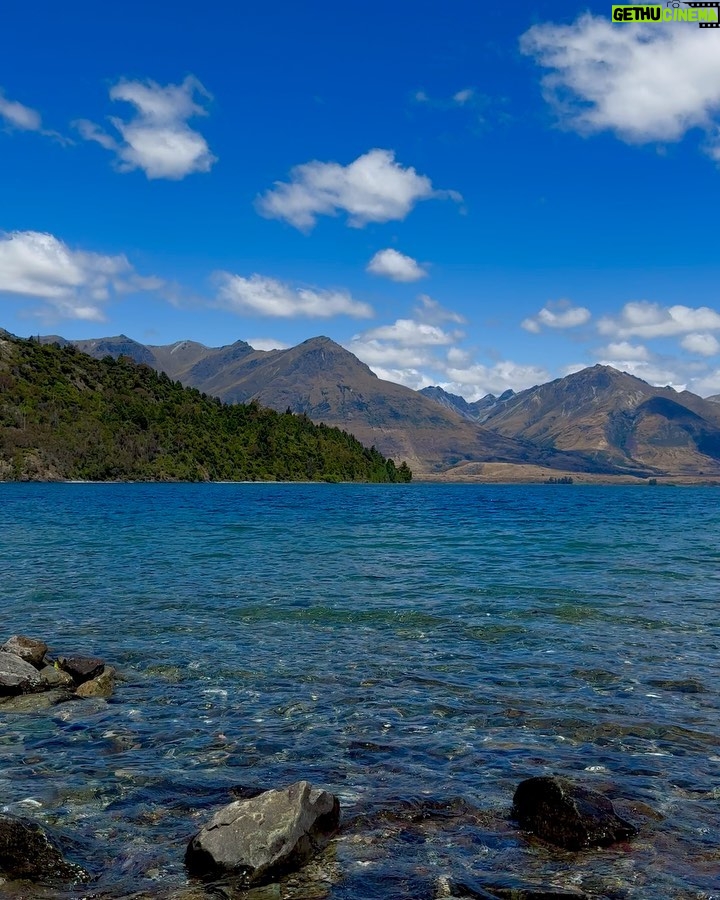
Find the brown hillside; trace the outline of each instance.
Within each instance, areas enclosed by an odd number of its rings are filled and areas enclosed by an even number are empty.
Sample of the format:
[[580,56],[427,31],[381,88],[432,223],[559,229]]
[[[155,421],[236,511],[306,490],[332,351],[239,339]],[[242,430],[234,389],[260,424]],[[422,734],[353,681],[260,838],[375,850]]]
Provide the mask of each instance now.
[[523,391],[491,411],[482,424],[504,436],[516,438],[520,435],[541,447],[583,453],[620,470],[648,469],[671,474],[720,474],[720,407],[688,392],[679,393],[670,388],[656,388],[633,376],[606,366],[598,365],[560,379]]

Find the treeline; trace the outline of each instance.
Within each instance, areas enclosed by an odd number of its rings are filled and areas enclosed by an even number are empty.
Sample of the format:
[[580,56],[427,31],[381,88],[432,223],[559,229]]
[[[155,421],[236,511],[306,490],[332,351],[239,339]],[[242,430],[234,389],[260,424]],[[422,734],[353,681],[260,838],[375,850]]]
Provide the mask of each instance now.
[[0,480],[52,479],[205,481],[210,480],[269,480],[401,482],[411,481],[411,471],[405,463],[398,467],[375,450],[363,447],[354,437],[338,429],[312,423],[307,417],[262,408],[256,403],[227,405],[128,358],[95,360],[69,346],[44,345],[3,335],[0,341]]

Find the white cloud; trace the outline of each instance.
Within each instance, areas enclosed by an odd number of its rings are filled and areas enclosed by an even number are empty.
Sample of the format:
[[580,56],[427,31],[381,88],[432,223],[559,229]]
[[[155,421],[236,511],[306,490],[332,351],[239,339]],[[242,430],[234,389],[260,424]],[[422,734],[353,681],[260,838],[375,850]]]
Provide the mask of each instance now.
[[180,85],[170,84],[164,87],[152,81],[121,81],[110,90],[111,99],[131,103],[136,109],[136,116],[128,121],[112,116],[110,121],[121,137],[120,141],[87,119],[74,123],[86,140],[94,141],[116,154],[116,164],[119,171],[126,172],[141,168],[149,179],[164,179],[179,180],[194,172],[208,172],[216,160],[203,136],[188,126],[187,121],[196,116],[207,114],[206,108],[196,101],[196,95],[206,99],[210,97],[200,82],[189,75]]
[[601,334],[619,338],[638,337],[646,339],[668,337],[695,332],[706,332],[720,329],[720,314],[709,307],[693,308],[681,305],[666,307],[647,301],[634,301],[626,304],[618,317],[604,317],[598,321],[597,326]]
[[707,357],[715,355],[720,351],[720,344],[716,338],[711,334],[705,333],[690,333],[681,340],[681,346],[686,350],[692,353]]
[[579,372],[588,367],[588,363],[582,362],[580,363],[573,363],[563,366],[560,370],[562,376],[567,376]]
[[47,317],[103,321],[105,317],[101,306],[115,293],[131,290],[150,290],[162,286],[160,279],[144,279],[137,275],[124,255],[110,256],[72,249],[51,234],[27,231],[0,235],[0,293],[45,301],[41,314]]
[[[679,346],[693,354],[651,353],[643,344],[633,344],[627,341],[612,342],[594,351],[594,356],[599,364],[606,365],[635,376],[655,386],[669,386],[678,391],[687,389],[701,395],[720,390],[720,384],[715,388],[715,377],[709,368],[707,358],[720,352],[720,343],[713,335],[699,332],[686,335]],[[585,367],[588,363],[580,363],[562,368],[562,374],[569,374]]]
[[704,374],[702,377],[695,379],[690,388],[693,392],[697,393],[704,397],[711,395],[720,394],[720,368]]
[[429,372],[443,372],[446,366],[446,349],[463,337],[463,332],[456,330],[448,333],[440,324],[447,321],[459,323],[464,321],[462,317],[452,311],[444,309],[439,303],[426,295],[421,295],[413,318],[400,318],[393,323],[372,328],[354,336],[346,347],[372,368],[378,376],[413,387],[437,383],[437,376],[430,376]]
[[374,312],[368,304],[354,300],[348,292],[337,290],[323,290],[304,288],[294,288],[287,284],[255,273],[248,278],[225,272],[219,272],[214,276],[219,285],[217,301],[222,308],[243,315],[256,315],[287,318],[299,317],[318,318],[327,318],[338,315],[346,315],[358,318],[371,318]]
[[524,319],[521,324],[522,328],[533,333],[539,333],[543,327],[558,329],[573,328],[587,323],[591,317],[590,311],[583,307],[576,307],[566,300],[562,300],[554,303],[548,303],[536,316]]
[[464,105],[474,97],[474,90],[471,88],[467,88],[457,92],[457,93],[453,95],[453,101],[460,105]]
[[521,51],[534,57],[537,63],[550,71],[542,80],[544,95],[566,126],[585,134],[609,130],[626,142],[678,141],[691,128],[700,127],[710,135],[707,152],[720,160],[720,143],[717,136],[717,118],[720,108],[720,36],[712,30],[672,23],[665,25],[615,25],[608,18],[585,14],[569,25],[543,24],[534,26],[521,37]]
[[392,150],[373,149],[346,166],[333,162],[314,161],[297,166],[292,170],[290,183],[276,182],[274,187],[256,200],[256,208],[264,217],[281,219],[301,230],[311,230],[314,226],[318,215],[337,215],[340,210],[348,214],[348,226],[361,227],[370,222],[384,222],[404,219],[419,201],[434,198],[448,198],[458,201],[462,199],[458,192],[434,190],[429,178],[418,174],[413,167],[404,168],[396,162]]
[[461,332],[446,332],[437,323],[444,320],[456,321],[455,314],[443,309],[440,304],[426,296],[420,296],[421,305],[415,309],[415,318],[401,318],[390,324],[376,327],[355,335],[346,347],[374,370],[379,377],[417,389],[437,382],[437,376],[431,376],[429,372],[441,372],[445,366],[444,355],[437,356],[437,350],[446,348],[463,336]]
[[649,361],[649,353],[647,348],[642,345],[634,345],[626,341],[621,341],[611,343],[597,351],[599,356],[604,357],[609,357],[616,360],[639,361]]
[[26,106],[16,101],[8,100],[0,89],[0,118],[4,119],[6,123],[12,127],[20,130],[35,131],[40,131],[42,126],[41,117],[37,111]]
[[437,383],[421,371],[415,368],[386,368],[376,364],[371,364],[368,360],[363,359],[371,368],[378,378],[397,384],[401,384],[414,390],[419,390]]
[[550,373],[542,367],[518,364],[509,360],[496,362],[492,367],[477,363],[465,367],[447,366],[446,375],[449,380],[441,385],[445,390],[462,396],[471,401],[490,393],[498,395],[509,389],[519,391],[550,380]]
[[367,271],[377,275],[387,277],[394,281],[401,282],[413,282],[426,277],[427,272],[418,264],[416,260],[393,249],[389,248],[377,252],[368,263]]
[[394,324],[377,327],[366,331],[361,335],[354,336],[353,340],[382,341],[389,341],[397,343],[400,347],[413,347],[447,345],[453,343],[459,335],[447,333],[437,326],[409,319],[398,319]]
[[416,103],[422,104],[434,109],[447,111],[459,107],[476,107],[487,101],[487,97],[478,94],[474,88],[469,87],[457,91],[450,96],[442,97],[433,97],[423,90],[417,90],[412,96]]
[[0,88],[0,125],[3,121],[10,130],[14,130],[36,132],[44,136],[52,138],[65,145],[73,142],[54,131],[43,128],[40,113],[35,110],[16,101],[9,100]]
[[458,313],[445,308],[437,301],[425,294],[421,294],[418,298],[420,305],[415,308],[415,315],[420,320],[432,324],[437,324],[448,321],[460,324],[464,324],[466,321],[464,317]]
[[[436,373],[443,371],[443,362],[433,352],[437,345],[430,343],[412,345],[378,339],[370,336],[371,331],[356,336],[344,346],[368,365],[379,378],[417,390],[437,383],[440,378]],[[386,326],[388,331],[395,326]],[[377,329],[384,332],[386,329]]]
[[447,353],[447,359],[448,363],[456,368],[460,368],[469,363],[470,355],[467,351],[457,347],[451,347]]
[[414,311],[414,317],[397,319],[394,323],[373,328],[354,336],[346,347],[368,365],[380,377],[415,389],[437,384],[454,393],[473,399],[483,396],[488,392],[501,393],[509,388],[520,390],[548,379],[548,372],[541,367],[519,365],[511,361],[501,361],[489,366],[473,362],[470,352],[456,345],[465,336],[461,330],[448,331],[441,327],[442,322],[463,322],[462,316],[443,308],[439,303],[426,295],[421,295],[419,304]]
[[678,391],[684,391],[687,386],[687,375],[682,370],[682,365],[674,365],[672,360],[661,362],[644,361],[621,359],[600,359],[599,364],[609,366],[632,375],[643,380],[652,385],[662,387],[669,386]]
[[398,371],[433,366],[434,361],[432,355],[426,347],[405,346],[385,343],[364,334],[355,336],[345,347],[377,372],[376,366],[390,367]]
[[285,342],[272,338],[252,338],[247,340],[247,342],[253,349],[265,351],[287,349],[290,345]]

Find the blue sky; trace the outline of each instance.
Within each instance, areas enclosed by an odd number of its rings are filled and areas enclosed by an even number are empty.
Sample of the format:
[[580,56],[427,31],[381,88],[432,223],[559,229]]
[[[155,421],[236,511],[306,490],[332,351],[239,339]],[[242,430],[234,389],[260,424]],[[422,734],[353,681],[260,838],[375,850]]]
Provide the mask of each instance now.
[[328,2],[188,5],[128,2],[119,7],[79,1],[63,5],[42,0],[39,4],[12,4],[3,11],[0,47],[0,325],[17,334],[57,333],[73,339],[123,333],[148,344],[190,339],[215,346],[243,339],[260,348],[288,346],[323,333],[352,350],[381,376],[416,388],[437,383],[469,399],[535,384],[602,361],[656,383],[687,387],[703,395],[720,392],[720,248],[717,225],[720,196],[720,32],[688,23],[611,24],[609,3],[366,2],[360,6]]

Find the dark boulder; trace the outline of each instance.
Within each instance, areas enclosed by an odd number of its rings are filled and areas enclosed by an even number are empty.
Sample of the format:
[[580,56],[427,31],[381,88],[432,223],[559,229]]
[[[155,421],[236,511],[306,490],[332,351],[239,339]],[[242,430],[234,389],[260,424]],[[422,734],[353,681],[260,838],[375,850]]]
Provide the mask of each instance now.
[[85,870],[65,859],[55,840],[37,823],[27,820],[5,815],[0,815],[0,872],[11,878],[54,882],[58,881],[67,882],[87,881],[90,877]]
[[48,650],[48,646],[44,642],[23,636],[19,635],[13,635],[0,649],[0,651],[7,652],[19,657],[36,668],[41,668],[43,663],[44,658]]
[[192,875],[213,876],[226,873],[242,877],[247,884],[260,884],[300,867],[316,853],[336,829],[339,821],[339,802],[335,796],[324,790],[315,789],[305,780],[283,789],[266,791],[254,798],[236,801],[220,809],[189,843],[185,859],[188,870]]
[[44,683],[37,669],[29,663],[12,653],[6,652],[0,652],[0,695],[9,695],[39,691],[44,688]]
[[101,659],[79,656],[73,657],[59,657],[58,664],[61,669],[71,675],[75,684],[79,685],[96,677],[103,671],[104,663]]
[[575,784],[567,779],[551,776],[528,778],[518,786],[513,799],[513,815],[522,828],[559,847],[570,850],[577,850],[591,846],[606,846],[618,841],[623,841],[638,833],[634,826],[617,815],[610,800],[595,791]]

